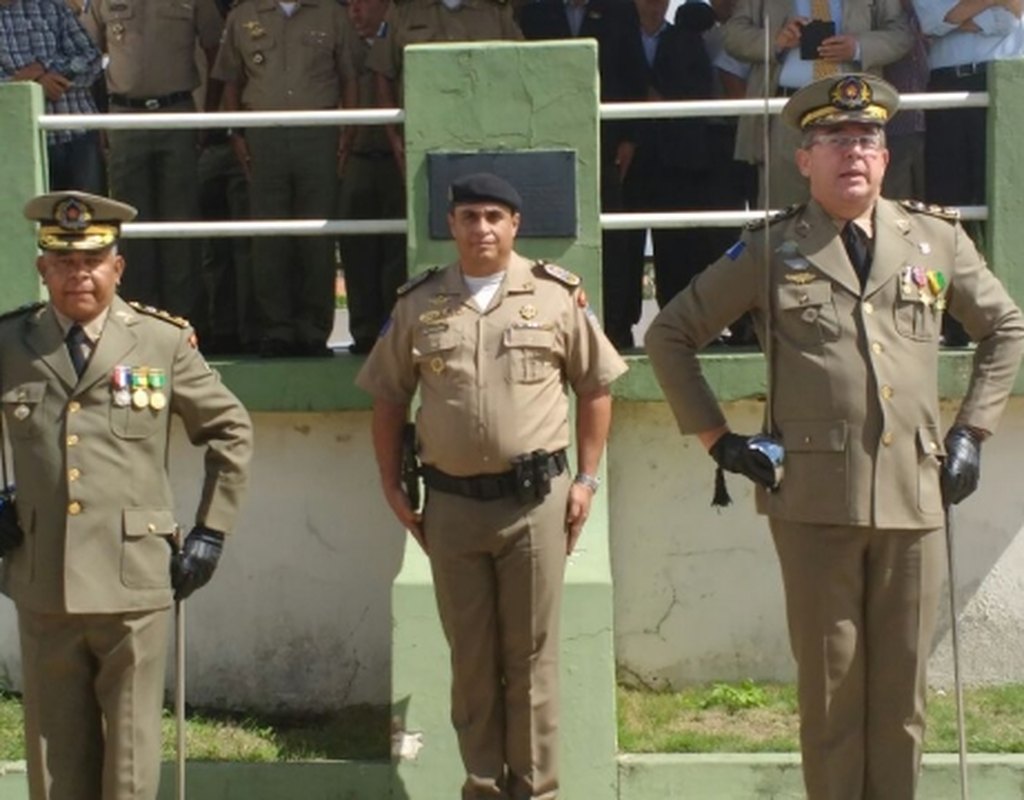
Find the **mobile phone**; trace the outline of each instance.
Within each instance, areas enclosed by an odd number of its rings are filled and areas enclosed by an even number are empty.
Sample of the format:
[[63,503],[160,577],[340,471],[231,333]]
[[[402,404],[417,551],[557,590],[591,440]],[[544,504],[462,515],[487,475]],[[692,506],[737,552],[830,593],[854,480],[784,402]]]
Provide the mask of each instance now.
[[803,26],[801,31],[800,48],[800,57],[804,60],[815,60],[819,58],[818,49],[824,40],[836,34],[835,21],[812,20]]

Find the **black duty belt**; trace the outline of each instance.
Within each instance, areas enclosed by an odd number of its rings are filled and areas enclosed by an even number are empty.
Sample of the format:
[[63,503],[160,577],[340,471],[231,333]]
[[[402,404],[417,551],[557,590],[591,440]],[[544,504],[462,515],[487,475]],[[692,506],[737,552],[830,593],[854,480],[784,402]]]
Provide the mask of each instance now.
[[979,75],[985,75],[987,71],[987,62],[977,62],[933,69],[930,73],[930,77],[941,78],[964,78]]
[[[515,469],[500,473],[461,477],[450,475],[429,465],[424,464],[421,468],[424,483],[429,489],[479,500],[493,500],[517,495],[520,490]],[[567,457],[564,449],[544,456],[546,462],[539,465],[552,478],[562,473],[567,467]]]
[[180,91],[160,96],[145,98],[136,98],[121,94],[113,93],[108,96],[109,104],[127,108],[153,111],[179,104],[191,99],[193,94],[188,91]]

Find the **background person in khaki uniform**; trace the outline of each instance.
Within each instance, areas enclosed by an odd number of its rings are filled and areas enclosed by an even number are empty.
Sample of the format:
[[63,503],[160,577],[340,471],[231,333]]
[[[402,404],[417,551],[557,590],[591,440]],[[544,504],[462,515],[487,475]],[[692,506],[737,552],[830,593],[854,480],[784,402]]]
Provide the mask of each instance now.
[[[185,112],[195,111],[192,91],[201,83],[195,57],[197,44],[205,53],[208,67],[214,60],[223,22],[213,0],[92,0],[81,21],[109,60],[106,70],[109,110],[114,113]],[[113,130],[106,133],[109,146],[109,187],[111,196],[137,207],[141,219],[149,221],[197,220],[199,216],[197,164],[197,144],[201,138],[194,130]],[[206,333],[208,321],[203,313],[198,239],[138,239],[123,243],[125,257],[134,267],[125,274],[121,295],[192,319],[202,334]],[[217,109],[218,92],[207,91],[207,111]]]
[[[233,529],[246,482],[252,435],[248,414],[195,349],[195,335],[184,320],[123,302],[114,292],[126,265],[115,244],[120,222],[135,216],[132,207],[92,195],[68,192],[40,196],[27,203],[25,216],[40,222],[38,270],[49,291],[50,302],[8,313],[0,322],[0,388],[5,426],[13,452],[21,544],[3,553],[2,590],[16,603],[21,642],[30,797],[34,800],[154,800],[159,780],[160,726],[171,594],[183,598],[208,581],[216,566],[225,534]],[[177,529],[166,465],[171,414],[179,417],[192,443],[206,447],[206,469],[196,521],[180,555],[173,557],[169,541]]]
[[[352,38],[344,8],[334,0],[254,0],[237,5],[229,14],[213,77],[224,82],[224,108],[228,111],[319,110],[354,106],[356,101],[355,75],[349,48]],[[253,244],[254,292],[264,328],[261,355],[266,356],[331,356],[326,344],[334,323],[336,269],[333,238],[324,236],[256,237]],[[250,178],[250,206],[254,219],[331,218],[336,210],[337,177],[345,152],[338,127],[306,127],[258,128],[231,131],[232,146]]]
[[[392,7],[388,14],[379,39],[374,45],[367,62],[368,68],[377,74],[378,100],[381,107],[392,108],[402,105],[401,92],[404,48],[411,44],[484,41],[491,40],[522,40],[523,36],[513,17],[513,8],[504,0],[399,0]],[[397,128],[389,125],[387,129],[399,169],[405,171],[404,142]]]
[[[394,513],[430,555],[440,617],[452,652],[452,715],[466,772],[462,798],[555,798],[558,791],[557,743],[559,614],[564,566],[587,518],[611,418],[610,382],[627,370],[590,311],[578,277],[555,265],[525,260],[512,250],[519,223],[520,197],[506,181],[484,172],[453,181],[449,222],[459,259],[444,269],[420,273],[403,288],[392,319],[357,377],[357,384],[374,396],[373,438],[385,495]],[[402,428],[417,386],[422,393],[416,429],[428,495],[422,519],[402,488],[399,471]],[[577,395],[577,476],[569,479],[565,450],[570,441],[567,383]]]
[[[791,643],[797,663],[804,779],[811,800],[909,800],[914,796],[924,730],[926,671],[942,581],[944,504],[957,503],[973,491],[978,481],[981,441],[994,431],[1012,386],[1024,348],[1024,319],[951,213],[912,202],[896,203],[878,196],[887,161],[883,126],[898,104],[895,90],[879,78],[858,75],[817,81],[791,97],[783,119],[804,131],[796,163],[810,181],[812,201],[775,219],[768,230],[751,230],[658,315],[646,338],[647,351],[682,432],[697,434],[721,467],[755,479],[759,512],[767,514],[782,570]],[[785,446],[785,475],[777,492],[764,491],[770,474],[744,437],[731,433],[699,367],[695,353],[742,313],[751,310],[762,344],[771,335],[773,412],[764,429]],[[960,320],[978,343],[970,387],[943,444],[936,386],[941,319],[945,310]]]
[[[349,330],[354,340],[349,351],[359,354],[368,354],[390,313],[407,272],[404,235],[373,234],[339,237],[339,245],[346,283],[349,317]],[[339,217],[343,219],[398,219],[405,215],[404,183],[393,158],[387,134],[383,127],[355,127],[350,151],[343,167],[339,189]],[[375,75],[368,68],[366,62],[372,45],[390,6],[390,0],[349,0],[347,8],[354,39],[352,47],[359,88],[358,105],[364,108],[378,107]]]
[[[747,97],[761,99],[764,93],[764,35],[765,16],[769,19],[774,61],[769,65],[770,91],[780,95],[789,95],[812,81],[822,69],[835,69],[840,72],[866,71],[879,74],[882,66],[900,59],[911,48],[912,40],[909,25],[899,0],[825,0],[837,33],[819,48],[820,59],[801,59],[800,43],[804,27],[813,17],[818,0],[739,0],[724,29],[725,50],[732,56],[752,66],[746,83]],[[774,117],[770,124],[771,188],[767,198],[774,209],[808,199],[807,182],[794,167],[793,154],[800,144],[799,136]],[[759,204],[765,205],[764,160],[761,117],[746,116],[739,119],[735,155],[738,160],[757,165],[759,170]]]

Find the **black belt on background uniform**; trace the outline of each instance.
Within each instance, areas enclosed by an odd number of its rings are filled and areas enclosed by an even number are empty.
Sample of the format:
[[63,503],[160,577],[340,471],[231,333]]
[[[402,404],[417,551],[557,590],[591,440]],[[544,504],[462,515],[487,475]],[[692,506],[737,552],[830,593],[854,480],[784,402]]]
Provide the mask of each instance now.
[[108,96],[110,104],[128,108],[153,111],[181,103],[192,98],[192,93],[188,91],[180,91],[160,96],[145,98],[134,98],[121,94],[113,93]]
[[946,67],[937,68],[930,71],[930,76],[938,78],[964,78],[979,75],[985,75],[987,71],[987,62],[978,62]]
[[[500,473],[461,477],[450,475],[429,465],[424,464],[421,468],[423,480],[428,488],[473,499],[484,500],[493,500],[517,495],[518,490],[515,469]],[[547,471],[550,478],[560,475],[568,465],[565,449],[546,455],[547,463],[543,466]]]

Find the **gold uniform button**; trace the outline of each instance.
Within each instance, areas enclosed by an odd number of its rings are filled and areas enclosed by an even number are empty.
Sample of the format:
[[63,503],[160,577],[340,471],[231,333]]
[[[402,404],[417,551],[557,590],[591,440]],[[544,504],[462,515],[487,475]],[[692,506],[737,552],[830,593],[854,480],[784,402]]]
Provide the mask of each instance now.
[[68,406],[69,413],[77,413],[81,408],[81,404],[77,401],[71,401]]
[[872,352],[877,355],[881,354],[884,349],[881,343],[877,342],[873,342],[871,346]]
[[865,301],[863,304],[864,313],[869,314],[873,314],[874,309],[873,304],[869,301]]
[[891,386],[884,385],[881,390],[882,397],[887,400],[892,398],[894,392]]
[[81,504],[77,501],[72,501],[68,506],[68,514],[72,516],[76,516],[80,514],[82,510]]
[[79,468],[71,468],[68,473],[68,477],[70,481],[77,481],[81,474]]
[[67,437],[67,445],[70,447],[76,446],[79,441],[79,436],[76,434],[72,434]]
[[148,523],[147,526],[147,532],[151,533],[155,533],[156,529],[156,525],[153,523]]
[[938,450],[938,443],[934,441],[930,441],[932,442],[929,442],[929,449],[932,453]]
[[892,432],[887,431],[883,435],[881,440],[883,445],[887,446],[891,445],[894,440],[894,436]]

